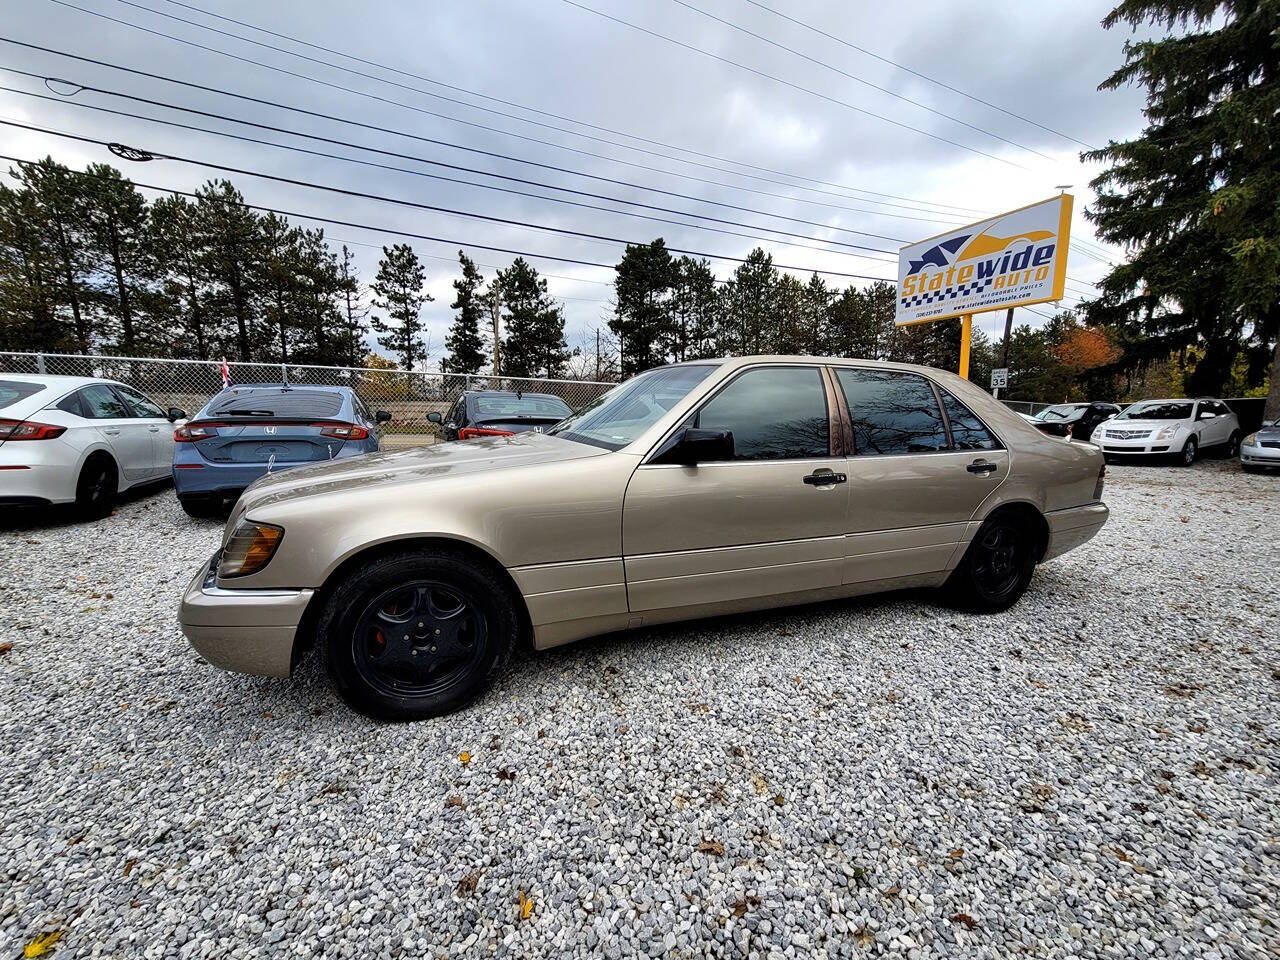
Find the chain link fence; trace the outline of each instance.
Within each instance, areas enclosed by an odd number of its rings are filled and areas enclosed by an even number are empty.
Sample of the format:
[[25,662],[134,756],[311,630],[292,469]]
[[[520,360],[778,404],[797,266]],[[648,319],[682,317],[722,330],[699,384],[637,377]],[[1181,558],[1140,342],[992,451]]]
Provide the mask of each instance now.
[[[231,385],[266,384],[350,386],[371,410],[386,410],[393,418],[384,428],[384,441],[389,447],[434,443],[439,437],[438,428],[426,419],[430,412],[446,413],[462,392],[469,390],[498,390],[551,394],[562,398],[571,409],[580,410],[616,384],[590,381],[500,377],[389,369],[238,362],[227,361]],[[142,391],[163,407],[177,407],[192,415],[223,388],[222,362],[65,354],[0,352],[0,372],[97,377],[118,381]]]

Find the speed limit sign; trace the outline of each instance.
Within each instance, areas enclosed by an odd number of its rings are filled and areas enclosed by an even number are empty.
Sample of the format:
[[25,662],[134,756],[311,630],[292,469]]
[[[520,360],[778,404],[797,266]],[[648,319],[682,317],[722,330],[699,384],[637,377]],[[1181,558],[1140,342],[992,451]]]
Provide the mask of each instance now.
[[1007,388],[1009,368],[994,368],[991,373],[991,389],[997,389]]

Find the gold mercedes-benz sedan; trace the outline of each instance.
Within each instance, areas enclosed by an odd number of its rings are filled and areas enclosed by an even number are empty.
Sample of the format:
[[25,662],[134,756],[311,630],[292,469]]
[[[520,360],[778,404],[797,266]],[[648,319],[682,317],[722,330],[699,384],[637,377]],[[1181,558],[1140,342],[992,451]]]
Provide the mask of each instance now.
[[687,362],[646,371],[545,432],[473,439],[298,468],[259,480],[244,492],[227,524],[222,547],[196,574],[180,603],[181,628],[207,661],[226,670],[286,677],[306,650],[315,646],[339,692],[357,711],[387,719],[422,718],[456,710],[481,694],[518,642],[541,649],[625,628],[914,587],[939,587],[958,606],[979,612],[1005,610],[1023,594],[1037,565],[1089,540],[1109,517],[1102,495],[1105,466],[1099,448],[1045,436],[973,384],[950,373],[924,367],[829,358],[770,356]]

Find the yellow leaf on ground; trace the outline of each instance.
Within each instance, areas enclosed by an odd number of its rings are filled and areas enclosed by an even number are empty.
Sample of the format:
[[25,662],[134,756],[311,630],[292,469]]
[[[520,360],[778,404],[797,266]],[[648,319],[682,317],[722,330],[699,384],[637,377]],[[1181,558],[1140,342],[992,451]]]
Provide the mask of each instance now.
[[522,888],[519,892],[519,919],[524,920],[529,918],[532,912],[534,904],[532,897],[527,896]]
[[459,759],[462,764],[467,764],[471,761],[471,757],[470,753],[466,751],[462,751],[459,755]]
[[62,936],[62,931],[58,930],[40,934],[24,946],[23,953],[23,958],[36,958],[44,956],[52,950],[53,946]]

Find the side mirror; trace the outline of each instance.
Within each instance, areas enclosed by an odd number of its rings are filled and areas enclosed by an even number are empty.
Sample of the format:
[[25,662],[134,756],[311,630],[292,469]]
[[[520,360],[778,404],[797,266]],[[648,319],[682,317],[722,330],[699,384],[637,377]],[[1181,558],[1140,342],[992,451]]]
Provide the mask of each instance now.
[[178,420],[187,418],[187,413],[180,408],[174,407],[169,407],[167,413],[167,419],[171,422]]
[[692,466],[702,463],[731,461],[734,457],[735,448],[732,431],[691,428],[685,428],[674,440],[674,443],[652,462],[659,463]]
[[431,412],[427,414],[428,422],[439,424],[443,422],[442,414],[438,412]]
[[384,410],[379,410],[375,412],[375,421],[380,424],[390,422],[392,419],[392,415],[388,412]]

